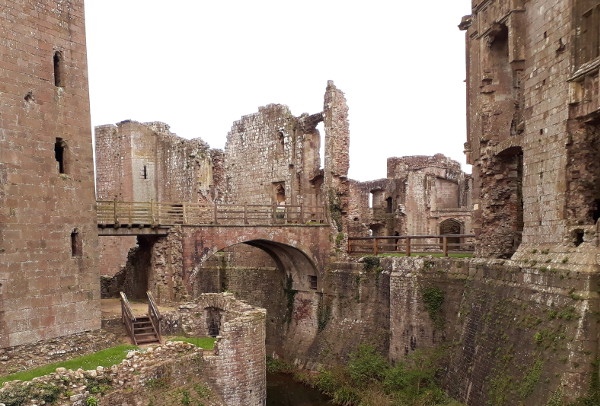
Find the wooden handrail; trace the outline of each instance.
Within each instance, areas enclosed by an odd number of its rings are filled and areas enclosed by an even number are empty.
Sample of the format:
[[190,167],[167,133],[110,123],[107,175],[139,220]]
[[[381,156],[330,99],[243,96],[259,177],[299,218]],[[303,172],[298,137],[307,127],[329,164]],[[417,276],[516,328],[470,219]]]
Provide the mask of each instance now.
[[231,204],[172,203],[144,202],[104,201],[98,200],[97,205],[98,225],[128,226],[145,225],[156,226],[189,225],[209,225],[213,224],[234,225],[276,225],[313,223],[320,224],[326,224],[327,213],[324,207],[311,207],[300,205],[287,205]]
[[161,326],[160,322],[162,318],[152,294],[150,291],[147,291],[148,305],[148,315],[151,321],[155,331],[157,334],[159,341],[162,342]]
[[136,319],[134,315],[130,304],[124,292],[120,292],[121,304],[122,316],[122,320],[125,325],[128,332],[134,344],[137,345],[137,342],[134,335],[133,330],[133,326]]
[[[417,253],[442,253],[445,257],[452,253],[470,253],[474,252],[474,234],[445,234],[443,235],[413,235],[391,236],[349,237],[348,240],[348,253],[353,254],[367,254],[376,255],[386,253],[403,253],[407,256]],[[460,242],[450,242],[449,238],[458,238]],[[402,244],[399,243],[404,240]]]

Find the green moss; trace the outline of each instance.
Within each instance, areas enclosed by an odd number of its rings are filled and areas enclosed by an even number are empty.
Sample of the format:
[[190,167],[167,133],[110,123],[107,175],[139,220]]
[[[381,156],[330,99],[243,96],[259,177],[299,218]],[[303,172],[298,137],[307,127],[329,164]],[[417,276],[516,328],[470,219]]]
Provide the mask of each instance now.
[[443,319],[442,308],[444,303],[445,297],[445,293],[440,288],[432,286],[433,287],[426,287],[421,289],[422,298],[426,309],[433,323],[436,328],[443,328],[444,321]]
[[275,359],[271,357],[267,356],[266,361],[266,369],[268,373],[276,374],[277,373],[291,373],[294,369],[292,365],[280,359]]

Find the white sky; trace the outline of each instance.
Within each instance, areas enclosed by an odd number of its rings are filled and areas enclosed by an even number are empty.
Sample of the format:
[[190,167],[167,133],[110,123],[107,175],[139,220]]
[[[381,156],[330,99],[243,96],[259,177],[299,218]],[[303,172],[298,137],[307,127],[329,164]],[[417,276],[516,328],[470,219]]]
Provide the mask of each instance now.
[[223,148],[232,123],[242,116],[256,112],[259,106],[274,103],[287,104],[294,115],[321,112],[327,80],[332,80],[346,95],[349,107],[351,139],[350,146],[350,177],[359,180],[379,179],[386,176],[386,158],[392,156],[445,154],[462,163],[469,173],[462,150],[466,138],[464,33],[457,28],[462,16],[470,12],[470,0],[405,1],[401,0],[295,0],[85,0],[92,122],[94,126],[130,119],[138,121],[162,121],[170,125],[172,131],[185,138],[201,137],[215,148]]

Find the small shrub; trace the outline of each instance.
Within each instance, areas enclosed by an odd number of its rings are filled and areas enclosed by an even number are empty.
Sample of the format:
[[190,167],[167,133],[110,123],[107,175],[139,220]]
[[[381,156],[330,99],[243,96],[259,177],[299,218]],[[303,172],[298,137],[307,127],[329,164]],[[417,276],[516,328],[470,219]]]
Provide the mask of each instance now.
[[94,397],[95,396],[91,396],[86,399],[86,405],[89,406],[96,406],[100,403],[99,402],[98,398]]
[[291,365],[284,361],[279,359],[275,359],[271,357],[267,356],[266,362],[266,366],[267,372],[272,374],[279,373],[288,373],[292,372],[293,368]]
[[389,365],[382,355],[378,353],[374,347],[369,345],[360,345],[356,351],[350,354],[350,360],[348,364],[348,369],[353,382],[355,384],[359,386],[364,385],[368,385],[370,381],[383,379],[389,367]]

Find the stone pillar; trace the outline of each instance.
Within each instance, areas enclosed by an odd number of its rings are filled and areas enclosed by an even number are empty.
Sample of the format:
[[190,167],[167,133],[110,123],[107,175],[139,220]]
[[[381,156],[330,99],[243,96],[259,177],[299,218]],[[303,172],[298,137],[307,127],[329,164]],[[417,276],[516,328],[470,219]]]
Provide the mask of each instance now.
[[333,81],[328,81],[324,99],[324,108],[323,115],[325,131],[324,184],[324,191],[328,201],[328,207],[332,222],[339,232],[347,232],[345,217],[348,209],[349,195],[348,173],[349,165],[349,132],[348,109],[344,93],[335,87]]

